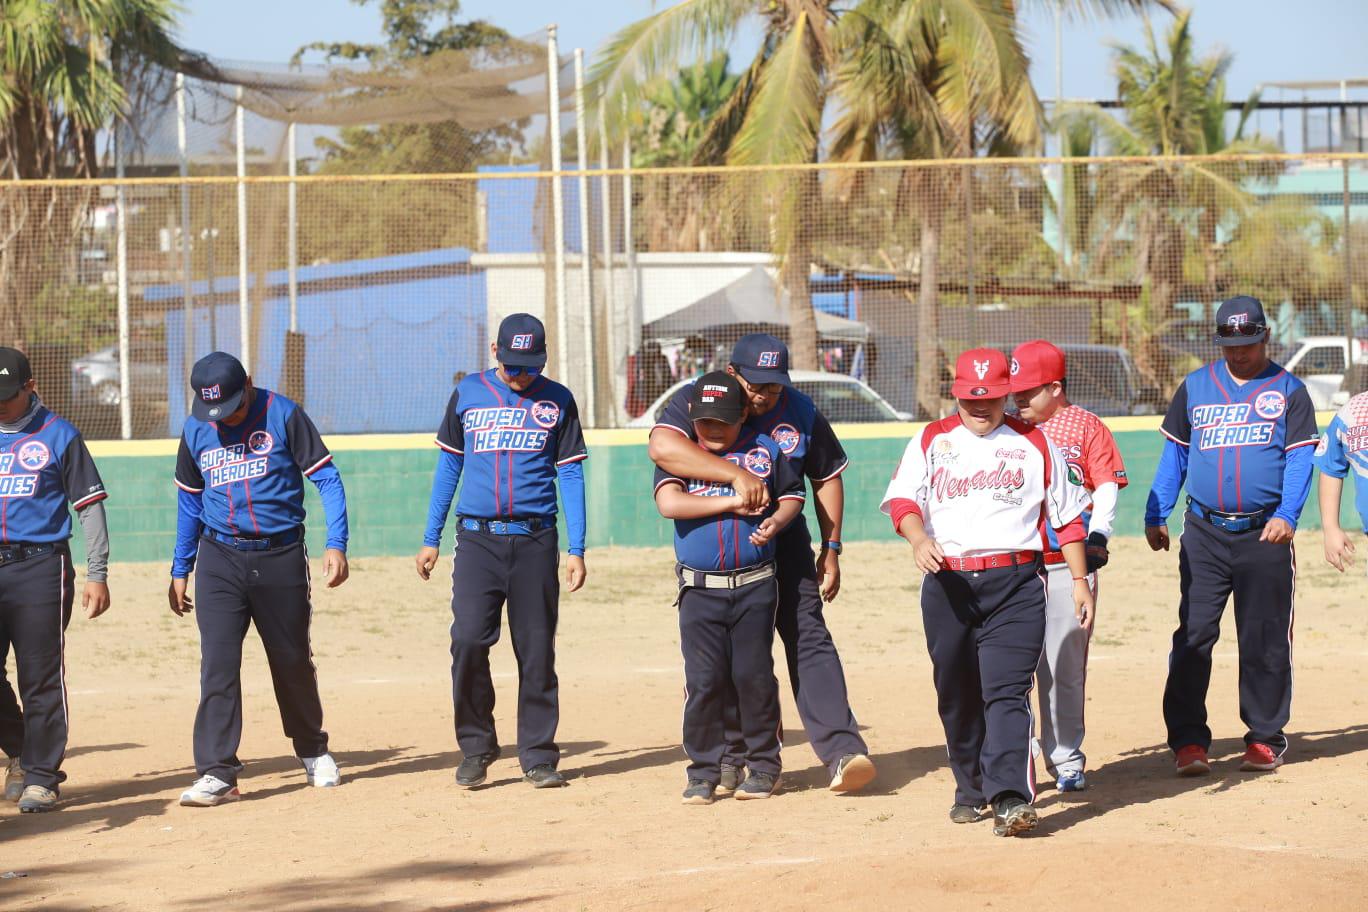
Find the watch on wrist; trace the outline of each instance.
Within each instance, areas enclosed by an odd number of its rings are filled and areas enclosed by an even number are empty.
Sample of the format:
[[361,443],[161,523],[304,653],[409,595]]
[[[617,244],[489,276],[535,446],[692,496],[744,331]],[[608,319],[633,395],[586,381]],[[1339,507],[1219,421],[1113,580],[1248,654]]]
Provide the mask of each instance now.
[[843,548],[842,542],[838,540],[828,540],[823,542],[823,548],[831,551],[837,554],[838,556],[842,554]]

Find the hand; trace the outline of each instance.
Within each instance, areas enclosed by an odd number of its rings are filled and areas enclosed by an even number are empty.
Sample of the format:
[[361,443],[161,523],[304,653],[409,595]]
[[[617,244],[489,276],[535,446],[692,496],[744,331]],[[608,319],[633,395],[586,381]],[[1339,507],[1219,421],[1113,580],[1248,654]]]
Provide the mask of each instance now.
[[1087,561],[1087,570],[1089,574],[1095,573],[1100,568],[1106,566],[1109,561],[1108,541],[1105,535],[1098,532],[1093,532],[1087,537],[1085,550]]
[[1288,522],[1279,518],[1272,518],[1263,528],[1259,540],[1277,544],[1289,543],[1293,541],[1294,535],[1294,530]]
[[1169,531],[1166,525],[1159,525],[1145,527],[1145,536],[1148,543],[1153,551],[1168,551],[1170,547]]
[[429,579],[432,572],[436,565],[439,555],[438,547],[424,545],[415,556],[415,565],[417,573],[421,579],[425,581]]
[[925,572],[934,574],[942,569],[942,563],[944,556],[943,550],[933,538],[926,536],[913,544],[914,552],[914,559],[917,566]]
[[1073,596],[1075,607],[1075,615],[1079,622],[1079,626],[1086,631],[1092,629],[1095,613],[1095,597],[1091,586],[1087,580],[1073,580]]
[[750,543],[758,547],[762,547],[767,544],[776,533],[777,529],[777,524],[772,516],[764,519],[750,535],[749,538]]
[[817,559],[817,571],[820,582],[819,591],[824,602],[832,602],[839,592],[841,580],[839,561],[839,556],[833,551],[823,548]]
[[103,614],[111,606],[111,599],[108,587],[105,582],[88,581],[85,585],[82,598],[82,607],[87,609],[87,619],[93,619]]
[[567,591],[572,593],[581,589],[586,580],[587,570],[583,557],[576,555],[569,555],[567,562],[565,578]]
[[735,475],[732,480],[732,488],[741,499],[742,508],[735,512],[750,514],[757,514],[762,512],[770,505],[770,495],[767,482],[738,467]]
[[168,598],[171,609],[178,617],[193,611],[192,599],[187,592],[187,578],[172,578],[168,590]]
[[1353,543],[1342,529],[1327,527],[1324,531],[1324,553],[1326,561],[1343,573],[1348,565],[1354,565],[1353,555],[1355,551]]
[[349,567],[345,552],[335,548],[329,548],[325,550],[324,567],[324,577],[327,588],[337,588],[349,578]]

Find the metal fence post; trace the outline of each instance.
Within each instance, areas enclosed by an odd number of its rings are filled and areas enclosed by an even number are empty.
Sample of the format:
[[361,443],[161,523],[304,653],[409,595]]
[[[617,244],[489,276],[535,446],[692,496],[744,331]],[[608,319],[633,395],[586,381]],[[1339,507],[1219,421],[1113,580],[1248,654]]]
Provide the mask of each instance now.
[[236,88],[236,150],[237,182],[238,248],[238,287],[240,344],[239,348],[241,360],[248,375],[252,373],[249,302],[248,291],[248,244],[245,133],[245,110],[242,104],[243,87],[239,84]]
[[601,98],[598,107],[598,130],[600,146],[600,168],[604,173],[601,179],[601,221],[604,287],[604,305],[607,355],[609,366],[609,385],[612,398],[608,415],[615,427],[626,423],[625,401],[626,379],[624,350],[621,322],[618,318],[618,303],[616,299],[614,275],[615,271],[612,227],[611,178],[606,174],[610,167],[610,156],[606,126],[605,100]]
[[195,337],[192,262],[192,236],[190,191],[186,179],[189,173],[187,138],[187,119],[184,74],[178,72],[176,79],[177,135],[181,184],[181,250],[183,315],[184,327],[183,376],[187,410],[190,402],[189,377],[194,360],[194,341]]
[[594,313],[592,287],[592,235],[590,223],[590,191],[584,98],[584,55],[582,49],[576,48],[574,52],[575,106],[578,166],[580,174],[578,185],[578,211],[580,223],[582,319],[585,353],[584,365],[585,399],[588,403],[587,426],[596,427],[600,425],[596,378],[598,359],[596,355]]
[[624,116],[623,161],[623,239],[627,277],[626,288],[626,324],[627,338],[626,351],[628,356],[639,355],[642,322],[638,299],[633,219],[633,192],[631,172],[632,163],[630,131]]
[[116,216],[117,322],[120,402],[119,403],[120,435],[122,439],[130,439],[132,435],[130,364],[130,342],[129,291],[126,190],[123,183],[125,172],[125,151],[124,124],[117,120],[114,127],[114,138],[117,182],[115,196]]
[[569,382],[566,300],[566,273],[564,233],[564,213],[560,116],[559,58],[555,24],[548,27],[547,51],[548,55],[549,112],[548,135],[551,150],[554,281],[555,322],[557,362],[556,369],[562,380]]
[[289,182],[287,196],[288,240],[287,238],[288,274],[289,330],[292,334],[298,331],[298,228],[297,205],[297,184],[295,180],[297,174],[296,123],[292,121],[287,129],[288,163]]

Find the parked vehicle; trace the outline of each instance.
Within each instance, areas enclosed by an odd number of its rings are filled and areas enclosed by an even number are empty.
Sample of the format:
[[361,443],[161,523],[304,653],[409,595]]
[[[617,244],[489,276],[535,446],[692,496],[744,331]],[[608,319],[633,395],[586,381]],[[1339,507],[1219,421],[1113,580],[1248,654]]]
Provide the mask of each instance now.
[[[832,423],[854,423],[912,421],[912,415],[896,410],[876,392],[857,378],[848,375],[813,371],[791,370],[789,375],[797,388],[811,398],[821,413]],[[672,397],[682,388],[693,383],[695,378],[677,381],[651,404],[642,415],[629,422],[627,427],[648,428],[653,427]]]
[[[112,345],[71,360],[72,404],[77,407],[118,407],[120,400],[119,356],[117,345]],[[155,401],[165,399],[168,382],[165,347],[150,341],[146,343],[135,342],[130,352],[130,380],[133,399]]]
[[[1346,389],[1345,376],[1351,362],[1350,340],[1342,336],[1307,336],[1298,340],[1291,355],[1282,363],[1285,369],[1303,381],[1317,410],[1334,410],[1347,402],[1354,390]],[[1356,366],[1368,365],[1368,346],[1362,338],[1353,338],[1352,363]]]
[[1126,350],[1118,346],[1089,344],[1065,343],[1059,346],[1065,354],[1068,372],[1068,400],[1100,416],[1142,415],[1160,413],[1168,406],[1159,387],[1144,378]]

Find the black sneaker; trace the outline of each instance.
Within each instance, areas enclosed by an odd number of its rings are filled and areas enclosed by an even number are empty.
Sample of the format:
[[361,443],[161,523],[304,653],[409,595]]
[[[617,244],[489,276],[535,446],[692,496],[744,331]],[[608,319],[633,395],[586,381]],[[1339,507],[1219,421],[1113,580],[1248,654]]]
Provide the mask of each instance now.
[[847,754],[841,758],[837,765],[829,786],[830,792],[847,793],[858,791],[871,782],[876,776],[875,766],[866,754]]
[[1021,797],[1013,794],[998,799],[994,804],[994,835],[1007,837],[1015,836],[1033,829],[1038,823],[1037,811]]
[[683,792],[682,803],[686,805],[711,805],[714,801],[716,787],[709,781],[690,778],[687,787]]
[[731,796],[745,779],[745,767],[724,762],[720,766],[720,781],[714,790],[715,797],[722,798]]
[[456,781],[459,786],[469,788],[477,786],[485,782],[488,768],[501,755],[498,749],[489,753],[466,756],[459,765],[456,774]]
[[736,800],[768,799],[779,789],[779,777],[755,771],[751,771],[745,780],[737,789],[734,795]]
[[567,781],[563,775],[548,763],[536,765],[525,773],[524,780],[537,789],[548,788],[558,788],[566,785]]
[[953,823],[960,824],[973,823],[983,818],[987,811],[987,806],[978,806],[956,803],[951,808],[949,814],[950,819]]

